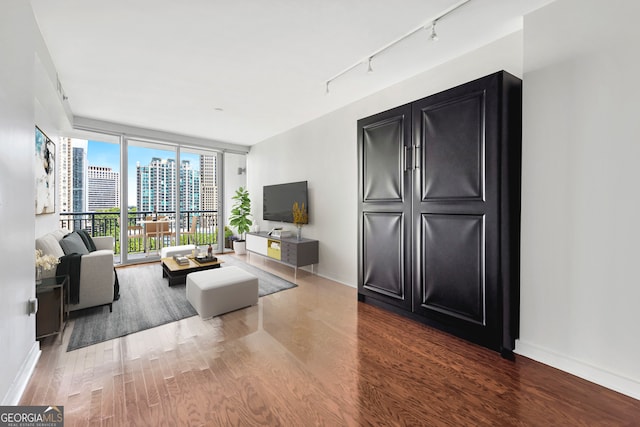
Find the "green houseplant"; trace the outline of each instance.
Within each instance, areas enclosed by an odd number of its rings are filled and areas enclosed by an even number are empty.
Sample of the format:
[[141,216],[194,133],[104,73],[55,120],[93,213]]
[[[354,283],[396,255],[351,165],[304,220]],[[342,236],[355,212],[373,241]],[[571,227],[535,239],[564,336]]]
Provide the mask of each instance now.
[[245,234],[250,230],[250,226],[253,224],[250,218],[251,214],[251,203],[248,190],[240,186],[232,198],[234,202],[229,220],[229,224],[237,229],[237,231],[240,236],[239,240],[234,241],[233,245],[235,253],[242,254],[246,253],[246,249]]
[[229,249],[233,249],[232,243],[235,239],[233,233],[233,232],[229,226],[225,226],[224,229],[225,244],[224,247]]

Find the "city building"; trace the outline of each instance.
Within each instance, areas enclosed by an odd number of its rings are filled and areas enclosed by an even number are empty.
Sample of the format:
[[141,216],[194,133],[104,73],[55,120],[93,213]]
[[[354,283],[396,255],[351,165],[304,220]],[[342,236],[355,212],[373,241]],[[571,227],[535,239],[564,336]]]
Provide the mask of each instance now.
[[74,138],[60,138],[60,147],[58,151],[59,172],[58,176],[59,182],[58,186],[59,196],[59,202],[61,206],[61,212],[85,212],[88,208],[87,190],[88,188],[87,173],[88,167],[87,159],[88,141]]
[[[137,210],[144,212],[174,212],[176,208],[176,190],[175,167],[176,163],[174,159],[162,159],[154,156],[148,165],[141,165],[138,161],[136,168]],[[184,159],[180,166],[179,195],[181,211],[201,211],[201,171],[193,168],[190,161]],[[211,181],[205,173],[206,180]]]
[[88,165],[88,211],[98,211],[106,209],[117,208],[120,206],[120,174],[109,167]]
[[[216,156],[210,155],[200,155],[200,179],[201,183],[200,192],[200,202],[201,210],[206,211],[217,211],[218,207],[218,196],[217,173],[217,169]],[[207,216],[211,222],[214,217]]]
[[189,211],[197,211],[201,209],[200,196],[201,172],[197,169],[193,169],[190,161],[183,160],[185,161],[181,161],[180,174],[180,209],[182,212]]
[[87,171],[88,167],[87,160],[87,141],[80,141],[76,144],[72,145],[72,177],[71,181],[72,185],[72,210],[75,212],[81,212],[86,211],[88,207],[87,190]]
[[58,178],[59,202],[61,212],[72,212],[72,188],[71,184],[72,178],[72,138],[63,137],[65,138],[60,138],[60,147],[58,153],[58,159],[59,173]]

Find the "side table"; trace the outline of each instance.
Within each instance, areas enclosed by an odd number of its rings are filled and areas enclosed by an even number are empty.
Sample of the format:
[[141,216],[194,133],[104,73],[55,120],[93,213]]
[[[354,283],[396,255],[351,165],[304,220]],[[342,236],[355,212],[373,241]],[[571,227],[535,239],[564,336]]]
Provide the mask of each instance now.
[[68,316],[68,275],[45,278],[36,283],[36,296],[38,300],[38,310],[36,314],[36,339],[40,339],[52,335],[61,334],[64,330]]

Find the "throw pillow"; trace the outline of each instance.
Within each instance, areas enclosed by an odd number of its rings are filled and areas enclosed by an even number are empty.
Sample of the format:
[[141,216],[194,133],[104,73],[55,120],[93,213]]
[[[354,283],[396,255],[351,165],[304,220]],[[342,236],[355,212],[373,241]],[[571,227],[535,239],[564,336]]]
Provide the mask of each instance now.
[[82,239],[85,245],[89,252],[93,252],[97,249],[93,240],[89,233],[85,230],[80,230],[77,232]]
[[57,259],[65,255],[59,243],[59,241],[55,236],[49,233],[37,239],[36,240],[36,249],[42,250],[43,254],[48,255],[53,255]]
[[77,253],[83,255],[88,254],[89,252],[82,239],[76,231],[67,235],[59,242],[65,254],[68,255],[73,253]]

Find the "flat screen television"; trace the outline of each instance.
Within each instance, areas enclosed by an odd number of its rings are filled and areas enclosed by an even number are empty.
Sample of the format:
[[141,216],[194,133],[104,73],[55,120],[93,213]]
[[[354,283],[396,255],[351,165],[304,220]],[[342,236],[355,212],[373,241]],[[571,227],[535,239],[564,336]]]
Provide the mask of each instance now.
[[284,222],[293,223],[293,216],[292,211],[294,202],[298,202],[299,206],[304,205],[308,213],[309,212],[307,190],[307,181],[264,186],[263,189],[263,220],[277,221]]

